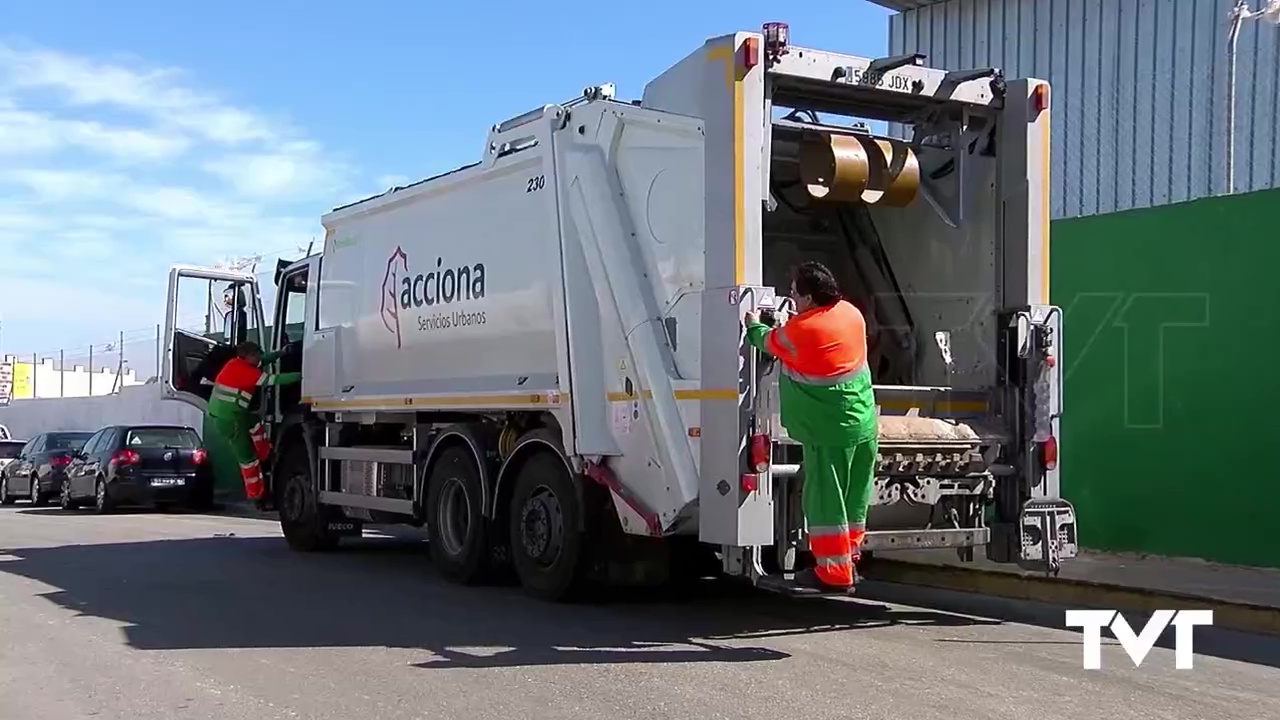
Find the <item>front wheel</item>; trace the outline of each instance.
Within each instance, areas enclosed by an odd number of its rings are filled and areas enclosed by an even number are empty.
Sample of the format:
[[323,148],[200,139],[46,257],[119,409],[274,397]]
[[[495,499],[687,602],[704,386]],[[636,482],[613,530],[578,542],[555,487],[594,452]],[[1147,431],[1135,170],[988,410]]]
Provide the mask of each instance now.
[[66,511],[76,510],[78,506],[78,502],[73,498],[71,490],[71,482],[68,480],[63,483],[60,495],[60,508]]
[[589,556],[583,525],[583,510],[578,489],[563,462],[549,452],[541,452],[528,460],[520,470],[513,491],[508,518],[512,562],[525,590],[537,598],[555,602],[571,601],[586,588]]
[[277,489],[276,504],[282,532],[289,547],[295,551],[312,552],[332,550],[339,545],[339,537],[330,530],[328,522],[331,511],[319,502],[317,491],[311,475],[311,463],[304,445],[295,442],[286,450],[277,467],[274,485]]
[[0,479],[0,505],[12,505],[17,499],[9,493],[8,486],[8,478],[6,477]]
[[45,497],[40,494],[39,487],[39,483],[38,479],[33,478],[31,482],[29,497],[31,505],[37,507],[43,506],[45,502]]

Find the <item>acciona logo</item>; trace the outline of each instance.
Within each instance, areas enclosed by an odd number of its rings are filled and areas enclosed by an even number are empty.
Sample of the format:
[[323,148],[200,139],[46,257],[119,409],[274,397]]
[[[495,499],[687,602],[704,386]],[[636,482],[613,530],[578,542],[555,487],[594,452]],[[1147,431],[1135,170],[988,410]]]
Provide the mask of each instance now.
[[[408,257],[402,247],[397,246],[388,259],[381,292],[381,313],[385,327],[396,336],[397,347],[402,347],[401,313],[426,308],[435,310],[440,306],[483,299],[486,291],[486,269],[484,263],[445,265],[443,257],[436,257],[433,269],[425,273],[415,273],[411,271]],[[416,327],[420,332],[485,324],[485,312],[459,309],[417,315]]]
[[1175,626],[1175,669],[1193,669],[1194,645],[1193,630],[1195,626],[1211,626],[1213,622],[1213,610],[1158,610],[1154,612],[1140,633],[1136,633],[1123,616],[1117,610],[1066,610],[1065,615],[1065,626],[1083,628],[1083,669],[1101,669],[1101,635],[1103,628],[1109,628],[1131,659],[1136,667],[1141,667],[1146,657],[1169,625]]

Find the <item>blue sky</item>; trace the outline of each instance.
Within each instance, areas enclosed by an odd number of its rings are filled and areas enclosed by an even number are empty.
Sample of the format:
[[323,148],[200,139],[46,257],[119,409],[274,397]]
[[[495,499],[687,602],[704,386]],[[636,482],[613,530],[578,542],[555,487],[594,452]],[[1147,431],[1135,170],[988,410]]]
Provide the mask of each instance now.
[[639,97],[645,82],[714,35],[757,28],[768,19],[789,22],[794,43],[876,57],[886,52],[888,11],[864,0],[793,3],[738,0],[582,4],[513,2],[456,3],[368,0],[359,3],[231,0],[200,4],[132,0],[47,0],[41,3],[2,3],[0,28],[0,350],[28,354],[109,341],[120,331],[152,326],[163,319],[165,273],[172,262],[207,263],[249,253],[297,255],[319,231],[319,217],[333,206],[478,159],[489,125],[543,103],[568,100],[587,85],[615,81],[621,98]]

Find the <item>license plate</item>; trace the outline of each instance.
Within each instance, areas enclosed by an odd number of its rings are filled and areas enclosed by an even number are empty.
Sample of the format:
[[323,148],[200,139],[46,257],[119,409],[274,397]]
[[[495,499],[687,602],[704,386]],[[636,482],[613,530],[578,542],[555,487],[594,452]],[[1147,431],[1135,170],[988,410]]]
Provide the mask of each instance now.
[[181,486],[185,485],[185,478],[175,477],[164,477],[160,478],[153,478],[150,482],[151,486],[156,487],[164,487]]

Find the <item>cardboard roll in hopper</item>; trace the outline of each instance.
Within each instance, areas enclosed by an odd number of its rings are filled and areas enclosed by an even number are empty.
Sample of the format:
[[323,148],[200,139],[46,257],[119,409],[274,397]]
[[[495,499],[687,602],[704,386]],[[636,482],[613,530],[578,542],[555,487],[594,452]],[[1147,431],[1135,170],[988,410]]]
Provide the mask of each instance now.
[[900,141],[854,135],[807,133],[801,141],[800,154],[800,177],[811,197],[818,200],[834,202],[861,202],[903,208],[913,202],[919,192],[920,172],[918,159],[909,145]]

